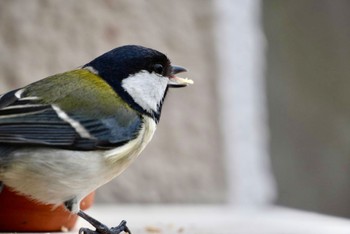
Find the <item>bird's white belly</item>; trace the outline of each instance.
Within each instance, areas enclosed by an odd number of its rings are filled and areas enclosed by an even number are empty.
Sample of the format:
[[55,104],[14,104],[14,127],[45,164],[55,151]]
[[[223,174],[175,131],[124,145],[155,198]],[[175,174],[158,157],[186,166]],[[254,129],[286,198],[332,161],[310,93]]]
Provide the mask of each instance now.
[[23,194],[27,195],[38,201],[51,204],[59,204],[65,201],[76,197],[78,201],[92,191],[111,180],[122,172],[142,151],[152,138],[156,128],[156,123],[150,118],[146,117],[142,128],[137,138],[120,147],[106,151],[81,151],[59,150],[53,151],[49,149],[37,148],[15,151],[12,156],[11,167],[1,174],[1,180],[8,186]]

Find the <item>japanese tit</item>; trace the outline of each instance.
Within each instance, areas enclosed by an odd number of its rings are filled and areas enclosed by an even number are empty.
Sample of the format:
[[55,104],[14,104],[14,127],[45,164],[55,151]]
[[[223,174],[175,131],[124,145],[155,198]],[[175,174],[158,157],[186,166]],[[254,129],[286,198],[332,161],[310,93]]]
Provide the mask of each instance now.
[[[0,96],[0,183],[19,193],[45,204],[64,204],[68,210],[86,219],[96,227],[96,232],[105,233],[107,228],[79,209],[79,203],[89,193],[117,176],[133,162],[152,138],[161,114],[163,102],[169,87],[185,87],[193,81],[175,75],[181,72],[186,72],[185,68],[172,65],[166,55],[153,49],[132,45],[128,45],[116,48],[98,57],[80,68],[45,78],[22,88],[14,90]],[[107,231],[117,233],[128,230],[124,221],[118,226]],[[81,232],[89,233],[94,231],[82,228]]]

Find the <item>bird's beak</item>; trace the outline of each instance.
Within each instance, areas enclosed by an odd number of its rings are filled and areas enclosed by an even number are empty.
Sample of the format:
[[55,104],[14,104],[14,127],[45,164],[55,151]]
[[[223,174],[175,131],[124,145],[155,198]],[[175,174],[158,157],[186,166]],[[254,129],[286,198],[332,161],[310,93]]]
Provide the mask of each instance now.
[[188,71],[184,68],[179,66],[175,66],[175,65],[171,67],[171,73],[169,77],[168,87],[184,87],[188,85],[188,84],[192,84],[195,83],[191,80],[187,78],[183,78],[176,76],[176,74]]

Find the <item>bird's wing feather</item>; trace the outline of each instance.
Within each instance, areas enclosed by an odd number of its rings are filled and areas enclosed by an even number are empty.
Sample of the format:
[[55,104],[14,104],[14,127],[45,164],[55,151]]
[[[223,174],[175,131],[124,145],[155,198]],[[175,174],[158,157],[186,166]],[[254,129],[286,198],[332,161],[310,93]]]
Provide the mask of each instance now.
[[[84,91],[84,96],[80,98],[86,102],[86,98],[101,99],[106,99],[107,105],[92,105],[91,109],[83,103],[78,103],[79,108],[72,110],[68,104],[67,98],[74,98],[74,90],[66,89],[61,86],[48,86],[45,82],[46,79],[42,80],[41,87],[47,85],[50,89],[50,93],[60,93],[60,97],[53,100],[43,101],[43,97],[46,93],[35,92],[35,82],[33,87],[12,91],[0,96],[0,143],[11,145],[22,145],[26,144],[39,145],[44,145],[48,147],[68,148],[78,150],[94,150],[104,148],[112,148],[122,144],[136,137],[138,131],[142,124],[142,119],[136,112],[121,104],[114,91],[108,90],[103,94],[99,94],[84,87],[88,83],[92,73],[80,72],[79,75],[63,74],[65,78],[69,78],[71,83],[79,78],[80,86]],[[68,113],[62,110],[62,106],[68,108]],[[93,81],[97,77],[92,77]],[[55,82],[55,77],[52,78]]]

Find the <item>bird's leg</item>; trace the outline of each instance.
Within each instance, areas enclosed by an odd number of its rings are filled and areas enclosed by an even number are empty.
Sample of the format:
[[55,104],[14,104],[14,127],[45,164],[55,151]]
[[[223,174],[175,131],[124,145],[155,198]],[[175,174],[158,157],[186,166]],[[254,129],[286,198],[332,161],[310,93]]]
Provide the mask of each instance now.
[[86,228],[80,228],[79,233],[80,234],[118,234],[122,232],[124,232],[130,234],[131,234],[130,230],[129,229],[126,225],[126,221],[123,220],[119,225],[115,227],[109,228],[105,225],[88,215],[84,212],[80,210],[77,214],[79,216],[88,222],[97,229],[94,231],[90,229]]
[[80,228],[79,233],[80,234],[118,234],[122,232],[132,234],[126,225],[126,221],[123,220],[118,226],[110,228],[88,215],[84,212],[80,210],[79,209],[79,204],[78,199],[75,197],[71,199],[64,202],[65,207],[71,212],[75,213],[82,218],[90,223],[90,224],[96,228],[96,230],[94,231],[90,229],[86,228]]
[[79,203],[77,198],[75,197],[73,197],[73,198],[64,202],[64,205],[70,212],[77,213],[78,210],[79,212]]

